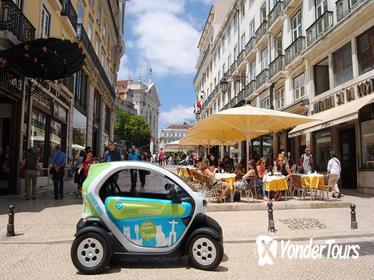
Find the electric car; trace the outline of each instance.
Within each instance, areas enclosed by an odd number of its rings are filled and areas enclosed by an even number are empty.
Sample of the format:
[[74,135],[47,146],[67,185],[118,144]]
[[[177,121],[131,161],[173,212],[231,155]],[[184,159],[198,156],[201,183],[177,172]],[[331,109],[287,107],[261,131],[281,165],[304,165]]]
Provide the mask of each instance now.
[[138,161],[123,161],[107,163],[95,164],[90,167],[89,174],[83,185],[83,214],[76,227],[75,239],[71,248],[71,256],[73,264],[83,274],[96,274],[102,272],[108,265],[112,257],[119,256],[126,258],[145,256],[163,256],[188,255],[194,267],[205,270],[214,270],[220,263],[224,254],[222,232],[220,225],[213,219],[205,215],[207,202],[202,194],[194,191],[179,177],[173,173],[157,165]]

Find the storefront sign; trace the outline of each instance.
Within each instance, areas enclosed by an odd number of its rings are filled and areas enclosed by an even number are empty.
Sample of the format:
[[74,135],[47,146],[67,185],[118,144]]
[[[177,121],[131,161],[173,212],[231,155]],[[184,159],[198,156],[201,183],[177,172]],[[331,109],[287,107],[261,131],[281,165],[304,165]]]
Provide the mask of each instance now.
[[6,86],[6,87],[10,86],[16,89],[21,93],[22,93],[23,89],[23,78],[19,77],[13,73],[9,72],[1,72],[0,75],[0,83]]
[[52,111],[52,103],[51,99],[46,96],[45,95],[43,92],[36,92],[33,96],[33,102],[35,102],[41,106],[45,108],[49,111]]
[[314,111],[311,113],[315,114],[332,108],[336,106],[342,105],[346,103],[370,94],[374,92],[374,78],[372,78],[350,87],[344,89],[340,91],[333,95],[331,95],[314,103],[313,106]]

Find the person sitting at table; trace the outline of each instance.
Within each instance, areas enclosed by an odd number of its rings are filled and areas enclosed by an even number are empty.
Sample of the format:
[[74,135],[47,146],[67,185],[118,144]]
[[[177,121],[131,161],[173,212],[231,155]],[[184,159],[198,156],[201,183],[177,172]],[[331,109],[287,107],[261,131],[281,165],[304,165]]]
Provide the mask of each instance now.
[[218,171],[218,169],[211,165],[210,166],[210,161],[207,159],[205,159],[201,164],[200,170],[202,171],[203,175],[213,178]]
[[256,167],[258,179],[258,183],[260,187],[263,197],[264,200],[267,200],[268,196],[267,192],[264,189],[263,178],[266,173],[266,167],[267,159],[266,157],[262,157],[261,159],[257,161]]
[[[292,183],[291,171],[289,166],[287,162],[285,165],[284,157],[280,154],[277,158],[276,170],[286,177],[289,187],[293,186],[292,185],[291,183]],[[280,191],[277,191],[275,197],[273,198],[277,201],[282,199],[282,195]]]
[[236,179],[237,180],[242,179],[243,175],[247,172],[246,171],[243,165],[241,164],[243,163],[239,163],[235,169]]
[[294,173],[299,174],[305,173],[303,171],[303,167],[301,163],[301,159],[299,157],[296,161],[296,163],[290,164],[291,168],[291,173],[296,174]]

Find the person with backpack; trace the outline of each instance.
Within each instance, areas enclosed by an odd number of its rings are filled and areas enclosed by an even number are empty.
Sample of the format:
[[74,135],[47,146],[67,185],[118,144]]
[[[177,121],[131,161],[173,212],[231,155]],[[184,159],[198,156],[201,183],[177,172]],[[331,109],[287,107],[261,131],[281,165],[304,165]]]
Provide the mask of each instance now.
[[340,162],[336,157],[335,151],[330,151],[330,159],[327,166],[327,170],[329,175],[328,184],[328,188],[333,190],[332,198],[340,198],[341,194],[337,184],[340,177],[341,169],[341,164]]
[[32,148],[29,148],[25,157],[23,161],[23,167],[25,171],[25,184],[26,196],[26,200],[30,200],[30,186],[32,182],[32,185],[31,197],[34,201],[36,198],[36,194],[37,176],[39,167],[38,163],[38,159],[36,154]]

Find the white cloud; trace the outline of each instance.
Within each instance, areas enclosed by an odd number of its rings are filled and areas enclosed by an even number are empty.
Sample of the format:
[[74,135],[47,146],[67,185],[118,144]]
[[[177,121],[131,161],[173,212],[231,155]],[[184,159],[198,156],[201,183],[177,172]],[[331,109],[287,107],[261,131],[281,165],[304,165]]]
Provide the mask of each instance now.
[[147,73],[151,66],[154,76],[164,76],[170,74],[195,74],[195,64],[198,54],[197,45],[200,35],[198,30],[186,12],[185,7],[186,0],[137,0],[135,1],[129,1],[127,11],[130,16],[126,19],[133,22],[130,27],[134,37],[131,44],[134,50],[136,45],[136,65],[131,65],[131,69],[135,69],[136,73]]
[[166,126],[173,123],[183,123],[184,120],[188,119],[195,119],[194,110],[193,106],[187,107],[189,106],[178,105],[174,107],[173,107],[168,111],[161,112],[160,115],[159,120],[161,124],[161,126]]
[[120,62],[120,66],[119,70],[117,74],[117,80],[126,80],[134,76],[132,72],[128,67],[128,64],[126,55],[123,55],[121,58]]

